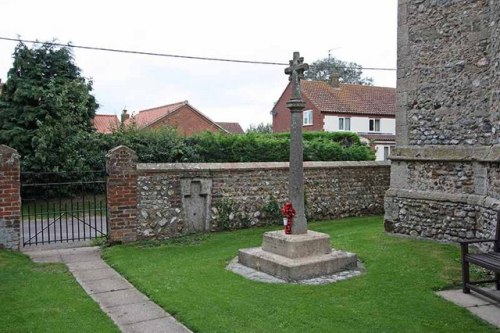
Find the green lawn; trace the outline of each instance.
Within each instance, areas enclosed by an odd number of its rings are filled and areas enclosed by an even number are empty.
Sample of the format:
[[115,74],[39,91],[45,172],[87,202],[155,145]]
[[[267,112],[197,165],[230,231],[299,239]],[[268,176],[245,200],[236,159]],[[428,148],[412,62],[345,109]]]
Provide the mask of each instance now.
[[99,308],[97,304],[84,292],[63,264],[35,264],[25,255],[5,250],[0,250],[0,332],[120,332],[114,324]]
[[319,286],[265,284],[247,280],[225,269],[226,264],[237,255],[237,249],[261,245],[263,232],[270,229],[254,229],[190,237],[155,245],[150,243],[112,247],[105,250],[105,259],[147,295],[195,332],[375,332],[492,332],[497,330],[470,314],[465,310],[443,300],[434,294],[435,290],[444,289],[460,282],[459,248],[453,246],[393,237],[383,234],[382,217],[365,217],[310,224],[310,229],[331,234],[333,247],[357,253],[366,266],[367,274],[334,284]]

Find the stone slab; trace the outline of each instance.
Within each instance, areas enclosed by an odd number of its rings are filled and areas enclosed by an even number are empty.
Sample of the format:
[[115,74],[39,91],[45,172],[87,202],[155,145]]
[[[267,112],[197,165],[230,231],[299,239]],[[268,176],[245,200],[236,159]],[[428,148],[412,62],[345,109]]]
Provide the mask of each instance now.
[[241,276],[253,281],[268,283],[285,283],[311,285],[321,285],[334,283],[362,275],[365,271],[364,267],[359,261],[357,264],[357,268],[352,270],[343,271],[338,273],[297,281],[287,281],[243,265],[238,262],[238,257],[235,257],[225,268]]
[[489,323],[499,328],[500,328],[500,305],[486,305],[482,306],[474,307],[469,307],[468,310]]
[[49,256],[41,256],[33,258],[32,259],[33,262],[38,263],[62,263],[62,260],[60,256],[58,255],[53,255]]
[[[461,289],[457,290],[438,291],[436,294],[449,301],[459,306],[463,307],[480,318],[497,327],[500,328],[500,303],[494,301],[472,291],[470,294],[464,294]],[[500,294],[500,291],[494,291]]]
[[66,263],[70,271],[87,270],[91,270],[105,268],[109,268],[109,267],[104,261],[100,259],[98,261],[97,259],[93,261],[88,261],[76,262]]
[[61,251],[60,254],[62,259],[64,263],[69,263],[87,261],[92,261],[99,260],[100,258],[100,251],[96,250],[92,251],[86,251],[82,253],[78,253],[65,251]]
[[157,319],[146,321],[128,325],[122,327],[122,332],[125,333],[182,333],[187,333],[191,331],[181,324],[176,321],[173,317],[166,317]]
[[481,295],[476,293],[470,294],[466,294],[461,291],[463,290],[447,290],[443,291],[437,292],[437,294],[445,299],[450,301],[460,306],[465,307],[469,307],[487,305],[492,304],[492,300],[489,299]]
[[347,270],[355,269],[357,266],[357,259],[355,254],[341,251],[334,250],[330,253],[321,255],[292,259],[265,251],[261,247],[255,248],[241,249],[238,256],[239,262],[243,265],[271,275],[287,281],[298,281],[328,275]]
[[120,276],[116,271],[109,267],[105,267],[107,268],[103,268],[88,270],[82,270],[73,272],[74,275],[80,284],[82,284],[82,282],[89,281],[104,279],[116,277],[120,277]]
[[93,294],[89,295],[100,304],[102,308],[109,308],[114,306],[118,306],[127,304],[140,303],[148,301],[147,297],[135,289],[128,289],[124,290],[113,291]]
[[106,313],[112,317],[118,325],[127,325],[135,323],[167,317],[171,317],[163,309],[154,303],[149,301],[138,303],[128,304],[107,308],[105,309]]
[[327,254],[331,252],[331,245],[330,236],[327,234],[316,232],[310,230],[303,234],[287,234],[282,230],[264,233],[262,248],[264,251],[272,253],[292,259]]
[[96,280],[86,281],[79,281],[88,294],[93,294],[98,293],[109,292],[134,288],[129,282],[120,276],[119,277],[115,277]]

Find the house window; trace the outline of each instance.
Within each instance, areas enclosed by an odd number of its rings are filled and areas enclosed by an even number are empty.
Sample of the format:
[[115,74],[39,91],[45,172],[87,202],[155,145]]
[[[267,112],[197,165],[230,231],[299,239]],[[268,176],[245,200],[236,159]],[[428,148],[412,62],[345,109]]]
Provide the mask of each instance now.
[[380,132],[380,119],[369,119],[369,131],[372,132]]
[[309,125],[313,125],[313,111],[311,110],[307,110],[303,112],[303,124],[304,126]]
[[349,118],[339,117],[339,130],[350,131],[351,127],[350,125],[351,119],[352,118]]

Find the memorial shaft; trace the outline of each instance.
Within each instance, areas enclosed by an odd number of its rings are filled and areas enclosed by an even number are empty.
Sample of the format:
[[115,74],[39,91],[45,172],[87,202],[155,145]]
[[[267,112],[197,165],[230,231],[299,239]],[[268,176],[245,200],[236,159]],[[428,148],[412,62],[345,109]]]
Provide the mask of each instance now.
[[292,229],[292,234],[302,234],[307,233],[307,223],[305,215],[304,192],[303,157],[303,144],[302,140],[303,112],[305,104],[301,97],[300,84],[300,80],[303,76],[303,72],[308,69],[308,65],[303,62],[303,58],[301,58],[299,52],[294,52],[293,60],[290,60],[290,66],[284,72],[290,75],[290,79],[292,88],[292,98],[288,101],[286,105],[289,109],[291,113],[290,142],[289,187],[289,198],[296,211],[296,215],[293,222]]

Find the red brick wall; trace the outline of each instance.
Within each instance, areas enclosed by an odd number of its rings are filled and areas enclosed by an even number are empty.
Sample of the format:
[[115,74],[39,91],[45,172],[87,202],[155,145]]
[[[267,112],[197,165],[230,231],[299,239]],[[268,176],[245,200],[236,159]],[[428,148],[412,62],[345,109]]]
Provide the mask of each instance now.
[[151,126],[153,128],[158,128],[166,125],[171,126],[177,128],[179,134],[189,136],[198,133],[206,131],[216,132],[221,130],[218,126],[204,117],[198,112],[194,110],[188,105],[184,105],[178,110],[169,115],[160,121]]
[[0,145],[0,247],[15,249],[19,249],[19,236],[21,209],[20,186],[20,173],[19,156],[16,150],[4,145]]
[[[286,132],[290,131],[290,110],[286,107],[286,103],[290,100],[292,93],[291,87],[289,84],[275,106],[276,115],[273,116],[273,120],[272,124],[273,132]],[[303,126],[303,131],[322,131],[324,123],[324,115],[312,104],[310,100],[303,96],[306,106],[304,110],[313,110],[313,125],[307,126]]]
[[108,236],[111,242],[127,242],[136,240],[137,232],[136,233],[137,223],[137,170],[136,172],[137,157],[136,153],[132,150],[124,146],[119,146],[109,151],[106,156],[107,160],[106,167],[108,175],[107,185],[108,215]]

